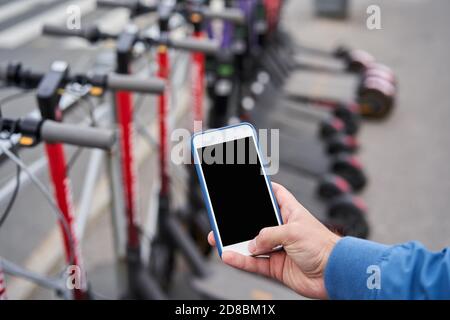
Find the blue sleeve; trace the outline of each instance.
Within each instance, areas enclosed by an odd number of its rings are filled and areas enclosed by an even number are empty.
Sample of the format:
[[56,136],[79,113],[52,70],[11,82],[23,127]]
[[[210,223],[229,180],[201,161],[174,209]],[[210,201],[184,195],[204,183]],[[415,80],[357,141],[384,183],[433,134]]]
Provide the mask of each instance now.
[[349,237],[344,237],[337,243],[330,256],[325,271],[325,286],[330,299],[450,299],[450,253],[449,247],[439,252],[430,252],[421,244],[417,242],[410,242],[400,245],[388,246],[365,240]]

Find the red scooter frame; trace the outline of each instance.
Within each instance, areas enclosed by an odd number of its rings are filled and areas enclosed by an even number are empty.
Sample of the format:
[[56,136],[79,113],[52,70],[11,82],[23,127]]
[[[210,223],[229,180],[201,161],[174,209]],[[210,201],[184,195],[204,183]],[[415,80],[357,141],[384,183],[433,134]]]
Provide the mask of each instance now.
[[268,30],[269,34],[274,34],[278,28],[279,20],[281,12],[282,2],[281,0],[263,0],[264,6],[266,10],[266,16],[268,24]]
[[[195,123],[203,123],[204,109],[204,103],[205,85],[204,81],[205,73],[205,55],[200,52],[193,52],[191,57],[192,63],[191,77],[192,85],[193,111],[193,118],[194,124],[193,131],[200,130],[203,128],[196,128]],[[193,34],[194,38],[203,39],[205,36],[204,32],[200,30],[196,30]]]
[[73,294],[74,299],[79,300],[87,299],[87,287],[84,281],[84,267],[83,267],[79,244],[74,231],[74,219],[70,186],[69,178],[66,171],[67,165],[62,144],[53,144],[45,143],[45,149],[49,168],[49,172],[54,191],[55,198],[59,209],[64,217],[65,223],[60,222],[60,229],[63,237],[65,254],[67,264],[77,266],[80,268],[81,274],[81,288],[75,288]]
[[7,300],[6,287],[6,282],[2,266],[2,263],[0,259],[0,300]]
[[[167,157],[168,151],[168,125],[167,121],[169,102],[169,89],[167,86],[165,92],[158,96],[158,106],[159,128],[159,137],[160,141],[159,148],[160,146],[159,154],[160,178],[161,188],[160,192],[162,196],[168,196],[169,192],[169,184],[168,161]],[[170,72],[168,47],[164,45],[160,45],[157,50],[158,76],[159,77],[168,81]]]
[[[159,146],[159,165],[160,167],[161,195],[168,196],[170,183],[168,169],[168,119],[170,85],[168,84],[164,93],[158,97],[159,136],[160,141]],[[193,52],[191,57],[193,64],[193,69],[191,74],[193,101],[193,109],[192,109],[195,121],[202,121],[203,117],[203,106],[205,62],[204,54],[200,52]],[[168,49],[167,45],[159,45],[157,49],[158,77],[164,79],[169,83],[170,67],[170,61]],[[199,32],[194,35],[197,39],[202,37],[202,32]]]
[[139,237],[136,216],[137,212],[136,207],[136,201],[135,172],[133,148],[133,110],[132,95],[130,92],[120,91],[116,93],[117,114],[119,122],[120,136],[121,162],[125,196],[125,210],[127,221],[127,245],[131,248],[139,248]]
[[[80,300],[88,298],[87,285],[85,279],[85,273],[80,252],[79,244],[74,231],[74,219],[72,201],[69,179],[67,175],[67,163],[65,159],[63,144],[58,143],[45,143],[45,151],[49,168],[49,173],[57,206],[61,212],[64,221],[60,221],[60,228],[63,238],[66,263],[70,265],[74,265],[79,268],[80,274],[73,276],[80,277],[78,282],[82,287],[73,289],[73,299]],[[48,73],[42,78],[37,89],[37,98],[42,117],[46,119],[61,121],[62,117],[62,113],[59,107],[60,93],[58,92],[68,71],[68,66],[56,63]]]

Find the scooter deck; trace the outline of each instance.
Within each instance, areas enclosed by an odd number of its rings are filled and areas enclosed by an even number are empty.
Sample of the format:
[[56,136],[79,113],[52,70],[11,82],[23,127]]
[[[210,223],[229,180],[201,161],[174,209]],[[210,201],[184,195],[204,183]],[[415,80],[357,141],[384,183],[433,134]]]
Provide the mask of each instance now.
[[[297,53],[290,52],[281,47],[275,47],[268,51],[270,58],[277,67],[278,72],[280,71],[291,78],[296,76],[300,76],[306,80],[300,86],[297,78],[294,87],[297,91],[300,88],[305,89],[310,93],[320,93],[321,89],[326,87],[327,92],[340,92],[336,88],[343,89],[351,89],[347,92],[353,92],[359,79],[358,75],[346,71],[346,63],[340,59],[334,58],[330,55],[322,55],[315,52],[310,52],[304,48],[300,49]],[[292,82],[288,77],[287,83],[288,87]]]
[[302,300],[306,299],[293,291],[274,280],[258,275],[239,270],[229,266],[213,258],[209,263],[211,274],[205,278],[194,278],[191,283],[197,293],[210,299],[239,300]]
[[297,72],[293,72],[286,80],[282,90],[282,93],[286,95],[306,95],[314,98],[324,98],[341,101],[354,101],[355,97],[355,91],[358,86],[358,79],[355,75],[349,74],[345,74],[333,75],[313,72],[306,70],[302,70]]
[[319,142],[298,136],[287,135],[280,132],[279,153],[280,151],[280,165],[285,166],[294,170],[298,173],[305,174],[309,176],[318,177],[329,172],[330,166],[330,160],[328,155],[323,151],[322,146]]
[[322,200],[315,194],[317,185],[315,180],[296,174],[292,169],[281,167],[277,174],[271,176],[271,181],[276,182],[282,185],[291,192],[300,203],[318,219],[326,222],[327,218],[326,206]]
[[308,121],[292,114],[292,110],[285,108],[285,102],[277,89],[268,85],[268,88],[260,98],[257,108],[251,112],[250,116],[252,124],[258,129],[279,129],[280,136],[279,145],[279,157],[280,163],[299,170],[297,172],[311,176],[319,176],[328,172],[330,167],[330,158],[326,151],[323,143],[318,136],[318,121]]
[[309,134],[313,136],[317,136],[319,128],[319,120],[325,119],[326,114],[320,114],[314,110],[307,110],[303,111],[297,104],[287,102],[282,99],[277,99],[276,106],[271,109],[273,110],[258,110],[261,112],[252,116],[253,121],[260,127],[275,128],[284,128],[284,124],[288,124],[291,122],[295,123],[296,130]]
[[[319,135],[319,127],[317,122],[312,121],[308,122],[303,120],[303,118],[298,116],[295,110],[290,110],[286,109],[281,112],[274,114],[272,118],[271,125],[272,128],[279,128],[284,132],[282,134],[307,136],[311,139],[318,140],[317,138]],[[322,141],[318,141],[318,143],[323,144]]]
[[330,56],[319,55],[312,53],[307,50],[300,48],[297,53],[292,56],[292,60],[301,66],[299,66],[300,70],[302,65],[320,68],[328,68],[331,70],[336,70],[337,72],[345,70],[345,65],[342,60],[337,59]]
[[[285,113],[273,111],[262,115],[255,115],[252,122],[257,129],[279,129],[279,159],[281,164],[296,168],[302,173],[311,176],[317,176],[328,172],[330,165],[329,155],[326,154],[324,145],[318,136],[316,124],[296,119],[295,117],[288,117]],[[270,146],[271,153],[274,151],[273,146]]]
[[258,101],[257,112],[262,110],[265,113],[286,115],[288,118],[293,119],[301,120],[311,126],[315,126],[321,121],[331,116],[331,112],[325,108],[315,107],[309,103],[292,101],[287,97],[291,94],[294,95],[298,94],[298,90],[296,90],[291,93],[285,89],[284,91],[277,88],[270,84],[269,84],[260,98],[260,101]]
[[[331,116],[330,112],[325,109],[316,108],[308,106],[306,103],[298,103],[290,100],[278,89],[272,85],[267,85],[263,94],[259,97],[257,106],[251,114],[253,121],[261,127],[267,127],[280,128],[285,123],[289,123],[289,121],[294,120],[297,122],[295,126],[303,132],[307,130],[314,135],[317,134],[319,128],[318,125],[321,121]],[[283,123],[278,122],[284,118]],[[274,121],[278,121],[277,125]]]
[[284,96],[280,98],[280,104],[282,104],[284,111],[291,117],[299,118],[310,121],[314,122],[318,122],[327,118],[331,116],[330,111],[324,108],[316,107],[306,103],[298,103],[290,100]]
[[[281,166],[285,165],[286,166],[298,170],[297,173],[315,177],[319,176],[328,172],[330,167],[330,158],[325,152],[323,143],[312,133],[299,131],[294,127],[287,128],[286,124],[267,126],[259,126],[254,123],[255,127],[258,129],[270,128],[275,129],[279,129],[279,139],[278,143],[279,155],[278,159]],[[274,147],[271,143],[268,149],[273,160],[274,154]]]

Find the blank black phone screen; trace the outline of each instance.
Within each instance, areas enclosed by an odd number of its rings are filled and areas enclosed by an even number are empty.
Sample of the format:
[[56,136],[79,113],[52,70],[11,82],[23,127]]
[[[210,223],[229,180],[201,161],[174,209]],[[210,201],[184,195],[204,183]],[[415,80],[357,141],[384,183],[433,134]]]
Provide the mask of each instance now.
[[198,149],[201,166],[223,246],[234,244],[253,239],[262,228],[278,225],[275,211],[257,153],[253,137],[244,138],[208,146]]

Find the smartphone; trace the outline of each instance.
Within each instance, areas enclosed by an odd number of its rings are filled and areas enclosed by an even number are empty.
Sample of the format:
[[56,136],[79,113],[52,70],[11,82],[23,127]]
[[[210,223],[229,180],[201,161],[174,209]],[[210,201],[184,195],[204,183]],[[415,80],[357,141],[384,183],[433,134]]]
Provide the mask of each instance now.
[[192,150],[196,168],[217,246],[220,256],[227,250],[234,251],[244,255],[251,255],[248,249],[248,242],[258,235],[261,229],[282,224],[282,220],[276,200],[272,191],[270,180],[265,171],[254,128],[249,122],[240,124],[206,131],[195,134],[192,138]]

